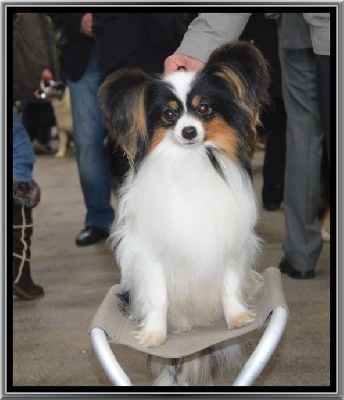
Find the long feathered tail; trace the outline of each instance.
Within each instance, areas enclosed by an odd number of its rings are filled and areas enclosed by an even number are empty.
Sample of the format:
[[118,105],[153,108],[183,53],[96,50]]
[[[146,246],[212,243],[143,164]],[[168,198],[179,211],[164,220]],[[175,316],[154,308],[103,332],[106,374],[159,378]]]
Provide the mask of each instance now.
[[[216,344],[201,351],[181,358],[165,359],[154,356],[149,357],[149,362],[153,376],[155,379],[154,386],[209,386],[213,385],[214,381],[223,374],[234,370],[243,359],[250,346],[250,342],[247,338],[243,341],[239,337]],[[263,279],[261,275],[254,270],[250,270],[251,274],[247,274],[245,282],[242,288],[245,300],[248,308],[254,310],[257,302],[257,298],[263,286]]]
[[153,376],[156,377],[154,384],[156,386],[210,386],[214,383],[215,379],[227,371],[231,365],[241,359],[242,348],[240,343],[229,344],[226,342],[213,346],[191,355],[177,359],[163,359],[159,357],[149,356],[149,362]]

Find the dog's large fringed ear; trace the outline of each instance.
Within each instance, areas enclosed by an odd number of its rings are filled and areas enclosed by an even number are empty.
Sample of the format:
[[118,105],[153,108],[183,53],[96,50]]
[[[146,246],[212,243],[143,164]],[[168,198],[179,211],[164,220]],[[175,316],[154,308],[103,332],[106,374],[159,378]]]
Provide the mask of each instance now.
[[124,150],[128,158],[130,164],[132,167],[138,148],[138,143],[141,141],[147,142],[146,112],[145,114],[145,96],[147,89],[154,80],[140,69],[123,69],[111,73],[105,80],[99,89],[98,100],[101,115],[106,126],[118,145]]
[[255,135],[257,125],[260,121],[259,116],[261,108],[269,104],[269,94],[270,74],[268,62],[259,50],[253,45],[245,41],[236,41],[224,45],[215,50],[210,56],[205,68],[211,73],[219,77],[232,88],[234,87],[241,105],[247,113],[249,118],[252,131]]

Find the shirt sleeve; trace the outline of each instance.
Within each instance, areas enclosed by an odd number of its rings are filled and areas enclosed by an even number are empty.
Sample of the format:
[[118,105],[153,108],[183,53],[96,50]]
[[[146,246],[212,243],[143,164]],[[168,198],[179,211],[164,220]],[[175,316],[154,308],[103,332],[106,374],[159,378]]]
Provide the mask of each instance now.
[[225,43],[237,40],[245,27],[251,13],[201,13],[189,26],[188,30],[184,36],[182,43],[175,53],[189,56],[197,59],[205,63],[213,50]]
[[303,13],[303,17],[309,25],[311,37],[313,48],[315,54],[324,55],[330,55],[330,13]]

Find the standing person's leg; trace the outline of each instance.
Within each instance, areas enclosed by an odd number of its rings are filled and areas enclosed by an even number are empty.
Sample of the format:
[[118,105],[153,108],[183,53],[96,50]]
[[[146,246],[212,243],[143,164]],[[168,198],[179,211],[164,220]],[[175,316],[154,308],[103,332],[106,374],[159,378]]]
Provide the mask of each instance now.
[[53,154],[54,152],[49,143],[51,138],[51,127],[55,125],[55,116],[50,102],[34,102],[28,101],[26,109],[26,127],[30,135],[30,136],[34,138],[32,141],[33,147],[36,154]]
[[275,98],[273,101],[274,108],[270,115],[266,125],[263,123],[266,128],[266,136],[267,136],[264,162],[263,169],[263,180],[262,197],[264,208],[269,211],[273,211],[278,209],[283,201],[285,168],[286,143],[286,114],[284,104],[282,98]]
[[287,229],[287,235],[283,243],[283,247],[286,258],[282,260],[280,267],[282,272],[286,272],[294,278],[310,278],[314,276],[314,269],[322,247],[322,241],[318,217],[318,213],[320,189],[320,170],[322,151],[322,143],[323,133],[320,124],[316,101],[315,56],[311,49],[298,50],[280,49],[280,56],[282,71],[282,83],[283,93],[287,115],[287,150],[285,180],[284,201],[285,216]]
[[319,112],[326,139],[328,158],[330,163],[330,142],[331,128],[330,130],[331,111],[330,80],[330,56],[322,55],[316,55],[316,66],[317,88],[317,100]]
[[40,199],[40,190],[38,186],[32,179],[32,172],[35,158],[29,136],[14,109],[13,111],[13,136],[12,140],[13,144],[13,205],[13,294],[23,299],[30,300],[38,298],[44,295],[44,291],[42,287],[34,283],[31,276],[31,268],[30,264],[31,252],[31,239],[33,231],[32,208],[36,206]]
[[74,138],[79,175],[85,203],[87,210],[85,221],[85,229],[77,236],[77,245],[86,245],[95,243],[104,238],[114,218],[114,212],[110,202],[111,195],[109,171],[106,160],[104,145],[104,141],[106,134],[106,129],[100,117],[97,102],[97,94],[100,82],[100,75],[96,53],[93,52],[86,71],[81,79],[76,82],[68,81],[71,98],[71,104],[74,127]]
[[[43,296],[44,292],[43,288],[33,282],[31,275],[30,261],[31,255],[31,239],[33,231],[32,208],[15,203],[15,198],[13,204],[13,294],[25,300],[32,300]],[[28,191],[24,196],[29,196]]]

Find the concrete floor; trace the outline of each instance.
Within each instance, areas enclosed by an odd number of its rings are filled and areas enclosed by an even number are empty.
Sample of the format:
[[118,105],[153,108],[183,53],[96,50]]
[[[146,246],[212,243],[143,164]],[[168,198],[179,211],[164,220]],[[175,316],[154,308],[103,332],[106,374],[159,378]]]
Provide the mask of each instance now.
[[[119,271],[107,249],[103,243],[83,248],[77,247],[73,241],[83,226],[85,210],[78,180],[76,162],[71,149],[65,159],[56,159],[52,156],[37,156],[34,175],[42,190],[41,204],[34,210],[34,233],[32,243],[32,274],[35,282],[44,286],[45,297],[34,301],[22,301],[13,297],[13,387],[18,391],[66,391],[72,386],[81,392],[96,390],[111,390],[111,384],[102,369],[92,349],[87,330],[92,318],[108,289],[119,281]],[[288,324],[284,335],[270,362],[255,383],[256,387],[285,392],[302,391],[330,391],[330,246],[327,242],[323,248],[316,270],[316,279],[305,281],[298,281],[283,275],[283,284],[290,312]],[[270,266],[277,266],[283,254],[281,244],[285,234],[284,216],[282,209],[276,212],[262,212],[258,230],[265,243],[260,269]],[[146,356],[133,350],[119,346],[117,353],[119,361],[136,386],[150,386],[150,378],[146,368]],[[254,179],[257,190],[261,193],[263,151],[257,151],[254,162]],[[222,385],[231,385],[230,379],[218,383]]]

